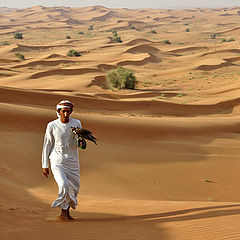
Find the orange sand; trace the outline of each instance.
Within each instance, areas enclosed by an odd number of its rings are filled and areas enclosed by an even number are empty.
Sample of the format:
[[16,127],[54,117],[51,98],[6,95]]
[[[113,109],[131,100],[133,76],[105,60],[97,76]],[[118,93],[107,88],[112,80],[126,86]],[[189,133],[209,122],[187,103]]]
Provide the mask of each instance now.
[[[239,89],[240,73],[239,16],[240,8],[216,9],[166,10],[148,9],[144,10],[110,9],[99,6],[73,9],[65,7],[47,8],[39,6],[1,14],[0,29],[1,41],[8,41],[10,45],[0,46],[0,150],[1,156],[0,177],[0,235],[2,239],[144,239],[180,240],[185,239],[205,239],[227,240],[240,239],[240,214],[239,147],[240,107]],[[41,173],[41,151],[46,123],[56,118],[55,105],[61,99],[69,99],[76,105],[73,117],[81,119],[83,127],[91,130],[98,139],[98,147],[89,142],[87,150],[80,151],[81,183],[78,209],[72,213],[77,221],[69,223],[55,221],[60,210],[51,209],[50,204],[57,196],[57,187],[51,175],[46,180]],[[107,71],[121,65],[134,70],[139,81],[136,90],[111,91],[106,89],[105,78]],[[112,33],[108,29],[116,29],[124,43],[110,43],[109,37]],[[70,48],[83,52],[83,56],[73,58],[65,56]],[[24,38],[19,40],[13,38],[13,33],[22,31]],[[220,39],[233,37],[236,41],[222,43]],[[21,52],[27,60],[21,61],[14,55]],[[214,40],[209,36],[214,33],[218,34]],[[94,25],[94,31],[87,30],[90,25]],[[163,44],[167,38],[172,44]],[[156,30],[157,34],[149,33],[152,29]],[[66,35],[70,35],[72,39],[65,39]],[[185,32],[185,28],[189,28],[191,32]]]

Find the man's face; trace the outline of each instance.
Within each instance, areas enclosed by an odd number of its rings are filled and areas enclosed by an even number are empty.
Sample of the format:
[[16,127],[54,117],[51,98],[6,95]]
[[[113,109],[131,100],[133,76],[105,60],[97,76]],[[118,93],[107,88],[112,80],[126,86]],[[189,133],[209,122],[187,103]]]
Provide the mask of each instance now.
[[70,108],[63,108],[59,111],[60,117],[60,119],[62,123],[68,123],[69,122],[69,118],[71,114],[71,112],[72,112]]

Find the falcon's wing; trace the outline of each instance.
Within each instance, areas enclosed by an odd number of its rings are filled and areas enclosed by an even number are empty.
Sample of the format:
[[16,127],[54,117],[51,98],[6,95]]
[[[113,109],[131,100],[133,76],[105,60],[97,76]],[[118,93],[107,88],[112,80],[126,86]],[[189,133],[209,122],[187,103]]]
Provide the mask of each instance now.
[[75,131],[78,136],[93,142],[97,145],[96,140],[96,139],[92,134],[92,132],[86,129],[78,129],[78,127]]

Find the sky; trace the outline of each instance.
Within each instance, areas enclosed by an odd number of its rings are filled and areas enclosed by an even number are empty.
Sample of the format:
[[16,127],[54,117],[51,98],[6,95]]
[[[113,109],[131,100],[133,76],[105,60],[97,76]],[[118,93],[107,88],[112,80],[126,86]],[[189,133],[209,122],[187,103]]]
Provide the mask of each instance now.
[[0,7],[19,8],[25,8],[40,5],[47,7],[57,6],[78,7],[101,5],[110,8],[158,8],[183,8],[206,7],[215,8],[219,7],[240,6],[240,0],[180,0],[138,0],[0,0]]

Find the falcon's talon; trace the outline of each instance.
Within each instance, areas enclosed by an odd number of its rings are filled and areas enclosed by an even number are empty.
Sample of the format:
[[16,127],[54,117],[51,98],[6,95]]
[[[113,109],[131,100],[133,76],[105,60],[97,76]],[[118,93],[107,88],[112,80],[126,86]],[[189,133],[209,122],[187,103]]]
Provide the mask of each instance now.
[[86,129],[81,128],[81,129],[79,128],[71,127],[71,131],[78,136],[77,142],[79,147],[83,149],[87,148],[86,147],[86,143],[85,139],[93,142],[97,145],[96,140],[96,139],[92,134],[92,132]]

